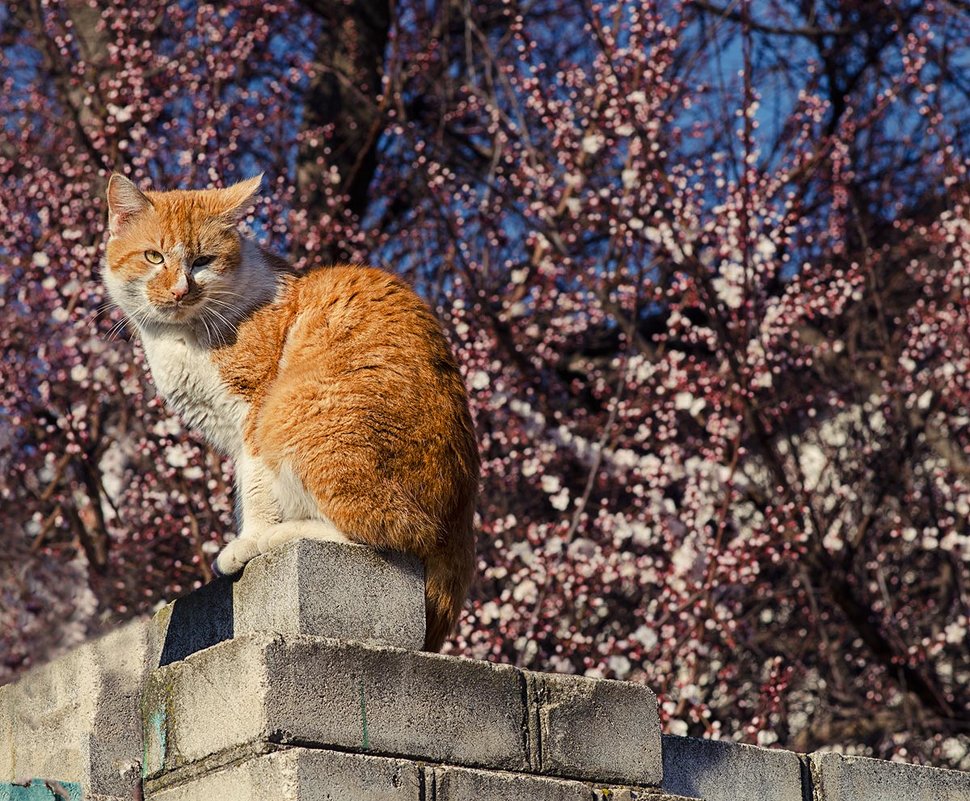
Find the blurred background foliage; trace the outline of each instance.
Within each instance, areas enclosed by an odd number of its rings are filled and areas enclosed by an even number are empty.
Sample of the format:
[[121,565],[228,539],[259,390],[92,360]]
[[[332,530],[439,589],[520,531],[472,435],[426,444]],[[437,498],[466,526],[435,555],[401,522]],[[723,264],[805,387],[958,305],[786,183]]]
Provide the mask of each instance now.
[[463,364],[484,456],[479,579],[450,651],[537,668],[643,681],[659,693],[666,730],[806,750],[824,747],[970,769],[970,230],[967,177],[970,112],[970,8],[961,0],[717,0],[502,0],[231,0],[225,4],[25,0],[0,6],[0,498],[0,681],[212,577],[208,562],[232,531],[232,469],[175,420],[154,395],[137,338],[106,301],[99,277],[107,176],[116,169],[153,188],[221,186],[264,170],[263,198],[245,223],[259,239],[303,268],[345,259],[371,262],[407,277],[440,316]]

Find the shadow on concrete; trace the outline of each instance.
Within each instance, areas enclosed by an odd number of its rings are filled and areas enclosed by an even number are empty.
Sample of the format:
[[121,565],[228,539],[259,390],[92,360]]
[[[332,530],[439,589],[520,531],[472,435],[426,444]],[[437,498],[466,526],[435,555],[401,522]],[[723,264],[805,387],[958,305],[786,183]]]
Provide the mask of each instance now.
[[176,601],[169,621],[159,662],[159,667],[181,660],[194,653],[233,637],[233,582],[226,578],[219,578],[198,590]]

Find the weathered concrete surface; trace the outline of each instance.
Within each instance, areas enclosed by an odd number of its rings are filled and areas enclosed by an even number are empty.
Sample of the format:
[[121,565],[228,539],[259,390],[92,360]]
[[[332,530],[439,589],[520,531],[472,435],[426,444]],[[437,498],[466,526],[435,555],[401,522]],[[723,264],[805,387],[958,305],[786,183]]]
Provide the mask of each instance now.
[[233,585],[230,579],[219,578],[195,591],[168,604],[155,613],[149,626],[147,664],[151,668],[181,660],[191,654],[232,638],[234,634]]
[[444,766],[424,766],[425,799],[436,801],[517,801],[522,798],[531,801],[693,801],[679,796],[671,795],[657,788],[637,788],[613,786],[547,777]]
[[163,666],[241,634],[261,631],[313,635],[416,650],[423,646],[425,624],[423,568],[418,558],[399,553],[379,551],[363,546],[302,539],[252,560],[236,579],[219,579],[161,609],[153,620],[149,659],[153,667]]
[[593,801],[697,801],[686,797],[668,793],[658,788],[633,788],[611,787],[607,788],[595,789],[593,795]]
[[659,785],[662,777],[661,738],[656,695],[648,688],[639,684],[572,676],[527,672],[531,758],[534,769],[546,775],[637,785]]
[[13,772],[13,738],[12,727],[13,685],[2,685],[0,689],[0,782],[12,780]]
[[147,622],[139,620],[79,647],[62,658],[31,671],[14,684],[4,687],[0,699],[0,732],[6,731],[0,747],[0,781],[11,782],[34,777],[81,785],[87,795],[129,796],[137,774],[132,768],[141,756],[139,732],[139,698],[145,672]]
[[860,757],[844,756],[832,753],[815,753],[807,757],[812,779],[814,801],[917,801],[970,801],[970,773],[904,764]]
[[795,753],[726,742],[665,735],[662,739],[663,761],[663,775],[662,788],[669,792],[708,801],[803,801],[800,760]]
[[206,774],[180,785],[147,794],[146,801],[418,801],[422,799],[419,767],[411,762],[360,755],[294,748],[237,763]]
[[428,654],[297,635],[250,634],[220,644],[152,673],[144,695],[145,775],[153,777],[249,743],[270,742],[422,758],[430,761],[513,770],[527,770],[524,691],[521,673],[512,667]]
[[159,789],[148,786],[146,801],[515,801],[522,798],[531,801],[691,801],[656,789],[612,787],[546,777],[421,763],[399,759],[294,747],[270,754],[255,756]]
[[416,650],[423,646],[425,634],[424,571],[418,557],[390,551],[378,551],[369,547],[304,539],[296,541],[252,561],[234,586],[235,634],[263,631],[306,634]]
[[510,801],[514,799],[528,799],[532,801],[592,801],[593,791],[589,786],[581,782],[517,774],[449,767],[430,767],[425,770],[425,784],[430,788],[425,797],[440,801]]

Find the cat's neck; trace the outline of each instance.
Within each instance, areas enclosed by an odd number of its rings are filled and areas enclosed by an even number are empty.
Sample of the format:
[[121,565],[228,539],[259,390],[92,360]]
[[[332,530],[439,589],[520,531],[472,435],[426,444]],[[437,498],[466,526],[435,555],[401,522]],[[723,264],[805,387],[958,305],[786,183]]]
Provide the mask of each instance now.
[[262,250],[256,242],[248,237],[241,236],[241,260],[236,272],[235,290],[231,296],[210,300],[196,316],[182,323],[170,323],[151,321],[139,322],[138,326],[143,338],[162,339],[168,338],[181,339],[211,350],[234,342],[238,325],[258,309],[271,303],[276,299],[289,266],[280,258]]

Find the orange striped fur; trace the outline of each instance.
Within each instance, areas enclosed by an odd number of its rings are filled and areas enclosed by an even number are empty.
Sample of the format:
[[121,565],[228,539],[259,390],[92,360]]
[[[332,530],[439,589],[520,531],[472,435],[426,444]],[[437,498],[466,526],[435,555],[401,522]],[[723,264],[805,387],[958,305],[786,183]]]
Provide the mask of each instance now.
[[440,325],[417,295],[399,279],[378,269],[344,264],[298,275],[236,230],[237,217],[251,205],[259,177],[223,190],[142,192],[121,176],[113,176],[108,187],[109,229],[104,276],[110,295],[137,326],[157,388],[175,409],[215,445],[237,461],[240,536],[223,549],[215,564],[222,573],[236,572],[252,557],[299,535],[349,541],[416,554],[426,566],[427,649],[438,650],[458,619],[474,570],[473,516],[477,491],[479,459],[463,381]]

